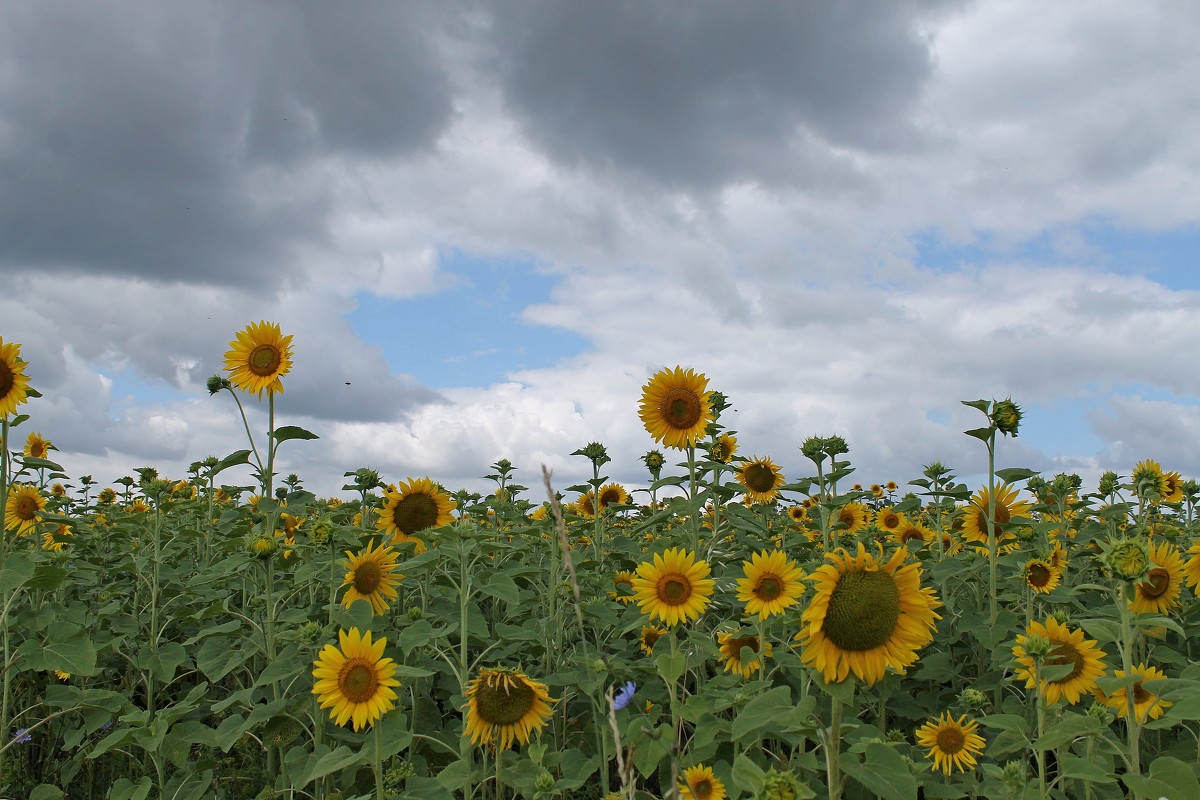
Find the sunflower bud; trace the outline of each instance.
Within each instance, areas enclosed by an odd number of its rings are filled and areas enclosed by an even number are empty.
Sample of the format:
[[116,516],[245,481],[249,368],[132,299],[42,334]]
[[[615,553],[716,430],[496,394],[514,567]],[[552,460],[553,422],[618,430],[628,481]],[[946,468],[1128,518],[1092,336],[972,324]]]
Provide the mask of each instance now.
[[268,721],[263,732],[262,740],[265,745],[274,747],[285,748],[298,738],[303,731],[302,726],[292,717],[285,715],[277,715]]
[[1087,709],[1086,713],[1090,716],[1100,720],[1103,724],[1107,725],[1111,723],[1114,717],[1107,706],[1098,702],[1092,705]]
[[1110,470],[1103,473],[1100,478],[1098,484],[1098,491],[1101,496],[1107,496],[1112,494],[1116,491],[1119,481],[1119,477],[1116,472]]
[[301,641],[311,645],[314,645],[324,637],[323,629],[318,623],[311,621],[307,621],[297,630],[297,638]]
[[385,791],[388,796],[399,795],[404,788],[404,781],[409,778],[415,776],[416,771],[412,764],[405,760],[401,760],[398,765],[391,768],[384,774],[383,779]]
[[277,551],[277,545],[274,537],[263,534],[259,534],[250,541],[249,548],[250,554],[261,559],[268,559]]
[[1071,621],[1071,614],[1068,610],[1060,606],[1055,608],[1051,615],[1056,620],[1062,625],[1068,625]]
[[900,743],[907,742],[907,735],[903,730],[897,729],[891,729],[887,731],[887,740],[891,742]]
[[1022,412],[1019,406],[1010,399],[994,401],[990,417],[992,423],[1001,433],[1016,438],[1022,417]]
[[1037,662],[1041,662],[1051,651],[1052,645],[1048,637],[1039,633],[1033,633],[1027,637],[1025,648],[1027,655]]
[[233,384],[227,379],[218,375],[214,375],[207,379],[206,386],[211,395],[218,393],[223,389],[231,389]]
[[650,450],[641,458],[654,479],[657,480],[664,465],[664,456],[659,450]]
[[794,800],[811,795],[791,772],[779,772],[772,768],[764,774],[762,787],[756,796],[754,800]]
[[824,449],[824,441],[820,437],[812,436],[806,439],[802,444],[801,449],[803,454],[808,458],[818,464],[823,461],[825,456]]
[[591,442],[584,447],[573,452],[572,455],[583,455],[593,462],[594,467],[598,468],[611,460],[607,453],[605,446],[598,442]]
[[823,444],[823,451],[832,458],[849,452],[849,448],[847,443],[843,437],[837,435],[833,435],[824,439]]
[[984,709],[988,704],[988,700],[986,694],[978,689],[968,688],[962,691],[959,698],[961,703],[973,711],[978,711]]
[[534,784],[536,790],[540,792],[549,792],[553,789],[555,782],[553,775],[544,769],[536,776]]
[[1022,786],[1026,783],[1027,775],[1026,766],[1020,761],[1007,761],[1002,770],[1002,778],[1005,783],[1016,786]]
[[1150,556],[1146,543],[1140,539],[1123,538],[1109,543],[1103,550],[1102,561],[1114,578],[1133,583],[1139,583],[1144,581],[1151,567]]

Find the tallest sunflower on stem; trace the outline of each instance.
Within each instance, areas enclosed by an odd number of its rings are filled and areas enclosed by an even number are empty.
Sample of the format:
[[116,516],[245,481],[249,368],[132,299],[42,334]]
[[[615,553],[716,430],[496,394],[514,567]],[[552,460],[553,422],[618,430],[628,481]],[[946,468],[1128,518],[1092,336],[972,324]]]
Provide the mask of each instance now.
[[249,325],[236,336],[225,356],[225,368],[230,374],[230,382],[238,389],[261,396],[264,391],[271,394],[284,392],[281,379],[292,367],[291,335],[283,336],[279,324],[261,321]]
[[677,366],[673,369],[665,368],[654,374],[644,387],[638,414],[651,436],[666,447],[681,449],[695,446],[697,441],[704,436],[709,423],[713,421],[713,412],[709,394],[707,377],[703,374]]

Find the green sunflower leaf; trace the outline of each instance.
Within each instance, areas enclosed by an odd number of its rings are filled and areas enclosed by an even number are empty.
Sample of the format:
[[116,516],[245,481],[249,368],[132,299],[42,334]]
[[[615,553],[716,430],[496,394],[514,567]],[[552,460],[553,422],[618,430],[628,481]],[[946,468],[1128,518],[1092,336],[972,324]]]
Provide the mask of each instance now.
[[1039,474],[1037,471],[1018,467],[996,470],[995,475],[1006,483],[1014,483],[1018,481],[1025,480]]
[[277,444],[293,439],[308,440],[318,439],[319,436],[299,426],[290,425],[277,428],[272,435]]

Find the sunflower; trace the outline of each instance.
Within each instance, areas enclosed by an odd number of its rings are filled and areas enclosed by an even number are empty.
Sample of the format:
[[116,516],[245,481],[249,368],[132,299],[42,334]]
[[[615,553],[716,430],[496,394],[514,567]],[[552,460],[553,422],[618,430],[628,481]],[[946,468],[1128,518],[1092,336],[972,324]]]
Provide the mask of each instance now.
[[346,551],[347,560],[343,562],[348,569],[342,586],[349,586],[342,600],[342,606],[349,607],[357,600],[367,600],[375,614],[384,614],[388,607],[388,602],[398,599],[396,587],[403,576],[394,574],[397,568],[397,555],[389,545],[373,548],[374,542],[372,538],[365,549],[356,554]]
[[808,511],[806,507],[802,505],[792,505],[787,508],[787,514],[794,526],[801,526],[808,520]]
[[[1027,516],[1032,506],[1028,501],[1017,500],[1018,490],[1005,482],[996,487],[995,496],[995,521],[998,531],[996,539],[997,544],[1015,539],[1015,534],[1004,532],[1004,528],[1013,518]],[[988,487],[983,487],[974,494],[962,517],[962,533],[968,541],[984,545],[988,545],[988,532],[987,513],[991,497]]]
[[681,449],[695,445],[713,419],[706,376],[677,366],[673,369],[665,368],[656,373],[644,387],[639,409],[639,415],[651,436],[666,447]]
[[868,525],[870,521],[870,511],[863,504],[856,502],[849,502],[834,511],[830,521],[834,524],[841,524],[847,526],[840,532],[846,535],[853,535]]
[[935,533],[919,521],[913,521],[905,518],[897,529],[891,531],[891,537],[897,544],[904,546],[911,541],[916,541],[923,545],[934,539]]
[[393,676],[397,667],[392,659],[382,657],[387,639],[381,638],[373,643],[371,630],[361,634],[356,626],[349,631],[339,630],[339,647],[327,643],[314,664],[313,676],[316,680],[311,693],[317,695],[321,708],[330,708],[330,716],[339,726],[351,721],[355,731],[374,723],[395,706],[397,695],[393,688],[401,684]]
[[55,552],[61,552],[66,544],[60,537],[64,538],[73,535],[72,531],[66,524],[58,523],[55,531],[47,531],[42,534],[42,543],[43,549],[49,550]]
[[1150,547],[1151,567],[1145,581],[1135,584],[1135,594],[1129,601],[1131,610],[1138,613],[1149,613],[1166,614],[1181,605],[1180,598],[1182,587],[1185,580],[1185,565],[1179,548],[1172,543],[1164,541]]
[[0,419],[15,412],[17,406],[27,401],[29,379],[24,374],[25,362],[20,357],[20,344],[10,343],[6,344],[0,336]]
[[737,475],[738,482],[745,487],[745,498],[748,504],[772,504],[780,497],[780,489],[785,483],[780,467],[774,464],[769,457],[755,457],[743,464]]
[[652,620],[658,618],[671,625],[697,618],[704,612],[714,587],[714,580],[708,577],[711,569],[705,560],[696,560],[694,553],[680,548],[671,548],[660,554],[655,554],[652,562],[643,562],[637,568],[633,583],[636,601],[643,612],[648,614]]
[[40,512],[46,507],[47,501],[41,494],[37,487],[29,484],[11,484],[5,505],[4,526],[6,530],[14,531],[20,535],[29,535],[33,533],[39,519]]
[[[1140,723],[1161,717],[1167,707],[1174,704],[1170,701],[1162,700],[1155,694],[1144,688],[1143,682],[1165,679],[1165,673],[1154,667],[1147,667],[1143,662],[1132,669],[1133,674],[1138,675],[1140,680],[1113,695],[1107,695],[1098,688],[1092,688],[1092,694],[1097,700],[1112,708],[1120,719],[1128,716],[1128,699],[1132,697],[1135,712]],[[1125,670],[1114,670],[1114,678],[1125,678]]]
[[264,390],[271,394],[284,392],[281,379],[292,367],[291,335],[283,336],[277,323],[264,322],[251,323],[230,342],[230,350],[225,353],[225,368],[230,374],[229,379],[236,388],[261,396]]
[[954,768],[964,772],[975,769],[976,757],[983,752],[985,741],[977,732],[978,724],[975,720],[967,721],[966,713],[954,720],[950,712],[944,712],[939,718],[930,720],[915,732],[918,746],[929,748],[926,758],[934,759],[934,770],[940,769],[948,776]]
[[655,625],[645,625],[642,629],[639,639],[639,648],[647,655],[653,655],[653,649],[656,642],[662,637],[669,633],[668,629]]
[[909,521],[907,517],[904,513],[897,511],[893,506],[879,511],[875,515],[875,524],[882,530],[889,533],[895,533],[902,529]]
[[[740,636],[731,632],[723,632],[718,634],[718,640],[719,648],[725,663],[724,671],[739,673],[744,678],[751,678],[760,668],[762,658],[766,658],[772,655],[773,648],[770,642],[760,643],[758,636],[752,634],[747,636]],[[741,656],[742,648],[749,648],[755,655],[743,663]]]
[[1184,497],[1180,472],[1174,471],[1164,473],[1164,480],[1165,484],[1162,496],[1162,502],[1167,503],[1183,503]]
[[1064,574],[1069,564],[1069,558],[1066,551],[1059,542],[1054,542],[1046,556],[1045,561],[1053,568],[1059,571],[1060,575]]
[[884,496],[884,490],[882,486],[878,484],[873,484],[868,488],[874,499],[882,499]]
[[697,765],[684,770],[683,781],[678,785],[677,790],[680,800],[723,800],[727,797],[724,785],[715,775],[711,768],[703,765]]
[[478,676],[469,682],[466,692],[467,701],[464,733],[476,745],[496,745],[500,750],[509,749],[516,742],[525,745],[533,733],[542,730],[552,712],[549,703],[558,701],[549,697],[546,685],[531,679],[518,670],[494,668],[482,668]]
[[1026,563],[1024,571],[1025,583],[1036,593],[1043,594],[1051,592],[1058,587],[1061,577],[1060,571],[1047,561],[1036,557]]
[[757,614],[761,620],[780,613],[795,603],[804,590],[803,571],[780,550],[753,553],[750,561],[743,561],[744,578],[738,578],[738,600],[746,603],[746,615]]
[[630,498],[624,487],[620,483],[611,482],[601,487],[597,497],[598,507],[601,512],[610,505],[626,505],[630,503]]
[[1137,463],[1134,468],[1130,480],[1135,492],[1139,497],[1152,502],[1162,501],[1168,489],[1167,479],[1158,461],[1146,459]]
[[597,515],[596,511],[595,494],[593,490],[589,490],[585,493],[580,495],[570,506],[577,514],[586,519],[595,519]]
[[[613,599],[626,605],[632,603],[636,597],[632,594],[634,573],[628,570],[621,570],[613,578],[611,582],[615,589],[609,592],[608,596]],[[629,590],[629,594],[624,591],[625,587]]]
[[1051,645],[1042,665],[1052,667],[1071,665],[1072,669],[1067,675],[1041,681],[1041,690],[1048,705],[1052,705],[1063,699],[1072,704],[1078,703],[1081,696],[1096,687],[1096,679],[1105,674],[1104,653],[1094,640],[1085,640],[1083,629],[1071,630],[1052,616],[1043,623],[1031,621],[1026,628],[1025,634],[1018,636],[1012,652],[1020,666],[1013,674],[1018,679],[1025,679],[1025,688],[1034,688],[1038,683],[1034,678],[1035,660],[1025,649],[1033,636],[1045,638]]
[[710,459],[724,464],[728,464],[737,451],[737,438],[731,434],[725,433],[718,437],[710,446]]
[[40,433],[29,433],[26,441],[23,452],[26,457],[41,459],[46,459],[52,446],[51,442],[43,438]]
[[428,478],[412,478],[400,484],[396,491],[387,491],[384,507],[374,510],[378,517],[375,526],[376,530],[392,535],[391,544],[396,545],[415,541],[415,553],[425,552],[426,544],[422,539],[416,537],[417,533],[448,524],[453,520],[452,513],[457,503]]
[[815,579],[814,595],[803,615],[803,627],[795,638],[803,645],[802,662],[821,671],[827,683],[844,681],[851,672],[866,684],[872,685],[881,679],[889,666],[900,673],[917,660],[917,651],[932,641],[935,621],[941,617],[934,610],[942,605],[932,588],[921,588],[921,568],[919,564],[904,564],[908,552],[898,548],[888,560],[878,560],[859,543],[856,556],[841,548],[825,555],[829,562],[816,570],[811,577]]
[[1185,580],[1188,586],[1195,591],[1200,592],[1200,541],[1190,547],[1186,554],[1190,557],[1184,566],[1185,572]]
[[890,493],[898,491],[898,486],[895,481],[889,480],[885,484],[886,491]]

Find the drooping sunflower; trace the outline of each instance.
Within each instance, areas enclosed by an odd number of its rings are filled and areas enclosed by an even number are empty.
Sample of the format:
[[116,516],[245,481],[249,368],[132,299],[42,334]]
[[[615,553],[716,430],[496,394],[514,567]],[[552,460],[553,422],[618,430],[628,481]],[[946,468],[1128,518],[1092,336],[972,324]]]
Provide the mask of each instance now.
[[772,462],[771,458],[756,456],[743,464],[737,475],[737,480],[745,489],[745,497],[748,504],[772,504],[780,497],[780,488],[786,483],[780,467]]
[[230,373],[229,379],[236,388],[260,396],[265,391],[269,393],[283,393],[281,378],[289,372],[292,366],[291,335],[283,336],[278,323],[269,323],[265,321],[250,324],[236,335],[236,339],[230,342],[230,350],[225,353],[225,369]]
[[509,749],[516,742],[525,746],[533,733],[540,732],[553,712],[549,704],[558,701],[549,696],[546,685],[531,679],[517,669],[481,668],[479,675],[469,682],[466,692],[467,701],[464,733],[471,738],[473,745],[493,745],[502,750]]
[[343,585],[348,587],[342,599],[342,606],[349,607],[357,600],[367,600],[375,614],[385,614],[389,602],[398,599],[397,587],[402,576],[395,574],[398,567],[396,552],[389,546],[381,545],[375,548],[373,539],[368,542],[366,548],[355,554],[350,551],[345,551],[347,559],[343,562],[347,569]]
[[[997,528],[997,544],[1015,539],[1015,534],[1004,531],[1004,527],[1014,518],[1028,516],[1032,504],[1025,500],[1018,500],[1018,489],[1006,483],[1002,483],[996,486],[995,499],[995,520]],[[990,493],[988,487],[983,487],[973,495],[962,516],[962,534],[969,541],[986,546],[988,542],[988,529],[987,514],[990,501]]]
[[669,626],[699,617],[707,606],[714,587],[714,580],[708,577],[711,569],[706,561],[696,559],[695,554],[681,548],[671,548],[660,554],[655,554],[652,562],[642,562],[637,568],[633,583],[636,601],[642,612],[647,613],[651,619],[660,619]]
[[1035,688],[1039,683],[1034,678],[1035,659],[1025,650],[1031,636],[1044,637],[1052,645],[1042,665],[1052,667],[1071,665],[1072,669],[1067,675],[1040,682],[1040,690],[1049,706],[1064,698],[1071,705],[1078,703],[1081,696],[1095,688],[1097,678],[1105,674],[1104,653],[1095,640],[1085,640],[1083,629],[1072,630],[1053,617],[1048,617],[1045,622],[1031,621],[1023,635],[1018,635],[1012,653],[1021,666],[1013,672],[1016,679],[1025,679],[1025,688]]
[[976,757],[982,753],[985,746],[985,740],[977,733],[978,723],[973,720],[968,721],[966,713],[956,719],[948,712],[944,712],[940,717],[930,720],[915,732],[918,746],[930,749],[925,757],[934,759],[934,770],[940,769],[948,776],[954,768],[964,772],[975,769]]
[[29,378],[24,374],[25,362],[20,357],[21,345],[11,342],[6,345],[0,336],[0,418],[4,418],[15,412],[17,406],[27,401]]
[[851,672],[866,684],[872,685],[883,677],[887,668],[902,672],[917,660],[917,651],[931,642],[941,603],[933,589],[921,587],[921,567],[918,563],[906,564],[907,551],[898,548],[887,560],[878,560],[859,542],[856,556],[841,548],[825,556],[829,560],[809,577],[815,579],[814,594],[802,617],[803,627],[795,637],[802,645],[802,662],[821,671],[827,683],[844,681]]
[[321,708],[330,708],[330,717],[339,725],[345,725],[349,720],[356,731],[373,724],[395,706],[397,695],[393,688],[401,684],[394,676],[396,666],[393,659],[383,657],[387,639],[381,638],[373,642],[371,630],[361,634],[356,626],[349,631],[339,630],[339,646],[326,644],[314,664],[313,675],[316,681],[311,692],[318,697]]
[[728,464],[736,453],[738,448],[736,436],[728,433],[723,433],[710,446],[710,459],[724,464]]
[[1043,594],[1051,592],[1059,586],[1061,576],[1060,572],[1047,561],[1040,558],[1035,558],[1027,562],[1024,569],[1024,576],[1026,584],[1036,593]]
[[35,432],[28,435],[23,451],[24,455],[31,458],[46,459],[52,446],[51,442],[43,438],[40,433]]
[[[723,670],[740,674],[744,678],[750,678],[759,670],[762,658],[767,658],[772,655],[773,649],[771,642],[760,643],[759,637],[753,634],[744,636],[731,632],[723,632],[718,634],[718,643],[725,665]],[[747,648],[755,654],[752,658],[743,661],[741,655],[742,648]]]
[[680,800],[724,800],[727,795],[722,781],[716,777],[711,767],[700,764],[685,769],[681,780],[677,787]]
[[30,535],[35,531],[41,511],[46,507],[47,501],[35,485],[27,484],[12,484],[9,489],[5,506],[4,526],[6,530],[13,531],[22,536]]
[[782,612],[796,602],[805,589],[803,582],[804,572],[779,549],[768,552],[756,552],[751,556],[751,560],[742,562],[744,577],[737,580],[738,590],[737,599],[746,604],[745,613],[749,615],[758,614],[761,620]]
[[375,529],[392,536],[391,544],[398,545],[408,542],[415,542],[415,551],[418,555],[426,550],[426,543],[415,534],[448,524],[453,520],[452,512],[456,507],[457,503],[428,478],[411,478],[399,484],[396,491],[388,491],[382,508],[374,510],[378,517]]
[[611,582],[615,590],[608,592],[609,597],[623,604],[627,605],[633,602],[635,599],[633,592],[633,581],[634,573],[628,570],[621,570],[613,578]]
[[630,498],[626,490],[621,484],[615,482],[611,482],[602,486],[597,496],[597,504],[601,512],[610,505],[626,505],[630,503]]
[[834,524],[841,524],[847,527],[839,532],[846,535],[853,535],[868,525],[871,518],[871,511],[864,505],[857,502],[849,502],[834,510],[830,522]]
[[1134,585],[1134,596],[1129,600],[1130,608],[1137,613],[1146,613],[1167,614],[1182,604],[1180,598],[1185,576],[1185,564],[1178,547],[1171,542],[1163,541],[1151,546],[1150,551],[1151,568],[1145,580]]
[[654,646],[659,639],[669,634],[668,629],[657,625],[647,625],[643,627],[639,637],[639,648],[647,655],[653,655],[653,650]]
[[[1165,711],[1174,702],[1161,699],[1143,686],[1144,682],[1165,679],[1166,675],[1156,667],[1147,667],[1143,662],[1132,668],[1132,673],[1140,678],[1131,686],[1126,686],[1123,692],[1119,690],[1112,695],[1107,695],[1097,687],[1092,688],[1092,693],[1095,698],[1115,711],[1118,718],[1126,718],[1128,714],[1128,700],[1131,695],[1134,703],[1134,712],[1141,723],[1161,717]],[[1125,678],[1125,670],[1114,670],[1114,678]]]
[[673,369],[665,368],[656,373],[644,387],[639,409],[639,415],[651,436],[666,447],[681,449],[695,445],[698,439],[704,435],[707,426],[713,419],[706,375],[677,366]]

